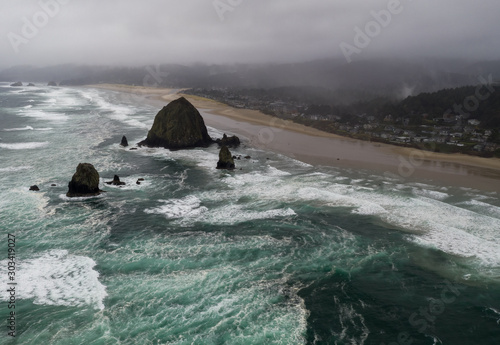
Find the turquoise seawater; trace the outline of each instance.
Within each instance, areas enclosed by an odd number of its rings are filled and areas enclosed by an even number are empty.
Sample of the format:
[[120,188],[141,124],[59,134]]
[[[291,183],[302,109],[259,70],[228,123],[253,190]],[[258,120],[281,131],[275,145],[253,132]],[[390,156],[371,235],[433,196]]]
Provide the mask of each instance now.
[[[218,147],[176,151],[143,148],[133,151],[118,145],[123,134],[132,146],[145,137],[159,109],[135,97],[94,89],[35,87],[14,88],[0,83],[0,254],[0,344],[393,344],[500,344],[500,202],[497,193],[432,184],[428,181],[407,183],[364,171],[311,166],[287,157],[248,146],[246,142],[232,154],[252,157],[236,161],[237,171],[217,171]],[[103,196],[86,199],[66,199],[67,185],[79,162],[92,163],[100,173]],[[8,233],[16,236],[16,338],[9,337]],[[121,188],[103,184],[117,174],[127,185]],[[210,127],[211,137],[220,137],[223,133]],[[36,183],[41,192],[27,190]]]

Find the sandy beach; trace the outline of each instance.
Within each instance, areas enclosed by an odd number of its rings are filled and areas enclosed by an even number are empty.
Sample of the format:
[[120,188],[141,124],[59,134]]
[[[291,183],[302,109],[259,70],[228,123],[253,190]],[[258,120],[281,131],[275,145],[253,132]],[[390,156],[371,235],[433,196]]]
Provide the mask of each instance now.
[[445,154],[364,141],[344,137],[266,115],[258,111],[246,109],[237,109],[213,100],[184,94],[182,89],[168,89],[108,84],[88,86],[109,90],[140,95],[160,107],[181,96],[186,97],[201,113],[207,125],[246,138],[252,146],[280,153],[307,163],[320,166],[322,165],[371,171],[405,182],[406,181],[432,183],[468,188],[473,188],[500,193],[500,158],[484,158],[458,154]]

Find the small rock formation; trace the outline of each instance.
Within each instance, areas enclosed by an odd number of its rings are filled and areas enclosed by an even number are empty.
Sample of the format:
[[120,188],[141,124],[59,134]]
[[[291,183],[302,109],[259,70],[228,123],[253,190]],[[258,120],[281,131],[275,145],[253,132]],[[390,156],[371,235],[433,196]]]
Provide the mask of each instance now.
[[203,119],[197,109],[187,100],[183,97],[171,102],[160,111],[156,116],[152,127],[145,140],[139,143],[139,146],[158,147],[162,147],[170,149],[178,149],[207,146],[213,142],[209,135]]
[[23,86],[22,82],[16,82],[14,83],[13,83],[9,86],[14,87],[18,87]]
[[51,184],[51,187],[56,187],[58,185],[54,184]]
[[235,169],[235,165],[231,153],[227,147],[228,146],[222,146],[219,153],[219,160],[217,164],[217,169],[226,169],[230,170]]
[[216,143],[220,146],[234,147],[238,147],[240,144],[240,139],[235,135],[231,136],[233,137],[228,137],[224,132],[223,137],[224,138],[218,139],[217,138]]
[[139,149],[136,148],[131,148],[130,151],[137,150]]
[[243,158],[247,159],[251,159],[251,156],[248,155]]
[[121,141],[120,145],[124,147],[127,147],[128,146],[128,142],[126,137],[124,135],[121,140]]
[[30,83],[26,86],[32,87],[36,86],[34,85],[36,84]]
[[51,81],[46,85],[49,86],[58,86],[56,82],[55,81]]
[[102,192],[99,188],[99,175],[93,165],[88,163],[80,163],[77,168],[76,171],[68,185],[69,190],[66,195],[69,197],[83,197],[94,196],[98,195]]
[[36,185],[32,185],[34,186],[31,186],[29,190],[32,191],[38,191],[40,190],[38,186]]
[[107,182],[106,183],[106,184],[111,185],[120,186],[125,185],[125,182],[121,182],[118,175],[114,175],[113,181]]

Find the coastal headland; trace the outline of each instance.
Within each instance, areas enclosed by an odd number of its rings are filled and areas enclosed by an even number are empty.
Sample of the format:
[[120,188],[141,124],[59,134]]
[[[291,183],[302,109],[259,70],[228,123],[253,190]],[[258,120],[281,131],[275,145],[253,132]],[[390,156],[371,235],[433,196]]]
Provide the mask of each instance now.
[[500,193],[500,158],[485,158],[460,154],[447,154],[366,141],[344,137],[264,114],[255,110],[235,108],[210,99],[184,94],[184,89],[172,89],[110,84],[89,85],[87,86],[124,93],[139,95],[145,100],[160,107],[182,96],[189,100],[201,113],[207,125],[223,131],[230,132],[247,139],[252,146],[276,152],[315,166],[331,166],[352,169],[362,169],[387,176],[396,183],[413,182],[431,183],[448,186],[471,188]]

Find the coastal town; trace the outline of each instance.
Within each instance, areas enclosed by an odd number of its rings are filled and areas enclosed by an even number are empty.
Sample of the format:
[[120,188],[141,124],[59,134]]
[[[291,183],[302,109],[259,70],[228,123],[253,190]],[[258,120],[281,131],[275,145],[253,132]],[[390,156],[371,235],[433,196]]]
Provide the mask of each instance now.
[[355,112],[349,111],[344,108],[310,103],[296,100],[291,97],[280,97],[268,92],[251,92],[226,88],[213,88],[209,89],[190,89],[186,93],[215,100],[233,107],[257,110],[269,115],[275,116],[281,119],[289,120],[328,132],[363,140],[380,142],[446,153],[463,153],[487,157],[500,156],[499,130],[485,128],[479,119],[451,113],[435,114],[411,112],[406,116],[400,116],[389,113],[361,111]]

